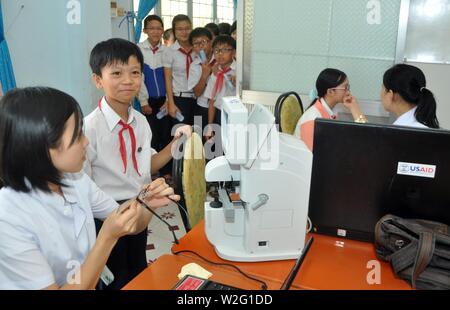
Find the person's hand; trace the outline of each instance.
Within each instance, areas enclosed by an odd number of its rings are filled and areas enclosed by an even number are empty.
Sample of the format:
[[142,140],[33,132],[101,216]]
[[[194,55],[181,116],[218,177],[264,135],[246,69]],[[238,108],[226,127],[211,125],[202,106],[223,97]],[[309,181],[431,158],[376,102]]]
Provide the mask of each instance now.
[[214,132],[211,124],[207,126],[207,129],[205,135],[204,135],[206,140],[209,140],[213,138],[214,136]]
[[219,71],[219,64],[216,62],[212,68],[212,72],[214,75],[218,75],[217,74]]
[[211,73],[212,72],[212,68],[210,67],[208,63],[206,63],[201,65],[202,69],[202,76],[203,78],[207,78]]
[[234,75],[230,75],[229,78],[232,83],[234,86],[235,88],[236,86],[236,76]]
[[176,114],[178,110],[179,111],[178,107],[172,102],[172,104],[169,100],[167,107],[168,105],[168,111],[169,115],[173,118],[176,118]]
[[137,228],[138,221],[140,213],[138,209],[142,207],[135,201],[124,207],[119,207],[108,216],[103,223],[102,227],[99,233],[99,237],[101,236],[110,239],[116,240],[121,237],[127,235],[135,233]]
[[359,117],[360,113],[361,115],[359,105],[356,99],[353,95],[349,94],[344,97],[343,102],[344,107],[345,107],[350,110],[351,113],[353,114],[357,114]]
[[187,138],[191,137],[192,133],[192,127],[189,125],[184,125],[177,128],[174,135],[174,139],[176,139],[180,138],[183,134],[186,135]]
[[164,178],[159,178],[142,188],[145,190],[140,197],[147,205],[153,209],[166,206],[172,201],[180,201],[180,196],[174,194],[174,189],[166,183]]
[[350,95],[348,95],[344,97],[343,103],[346,108],[349,109],[353,117],[356,122],[361,122],[365,123],[367,122],[367,118],[363,115],[359,106],[359,104],[354,96]]
[[151,115],[152,113],[153,112],[151,107],[149,106],[151,105],[143,105],[145,106],[141,106],[142,113],[146,115]]

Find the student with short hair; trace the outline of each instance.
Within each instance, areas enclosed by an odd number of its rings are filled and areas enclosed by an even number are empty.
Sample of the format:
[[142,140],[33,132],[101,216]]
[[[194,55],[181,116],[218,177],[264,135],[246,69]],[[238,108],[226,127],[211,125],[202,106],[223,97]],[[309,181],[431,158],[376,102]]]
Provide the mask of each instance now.
[[[112,249],[120,237],[140,232],[146,228],[152,215],[143,209],[134,199],[124,202],[121,206],[99,188],[82,170],[88,141],[82,130],[83,120],[81,109],[74,98],[56,89],[39,87],[10,90],[0,101],[0,177],[4,186],[0,191],[0,289],[94,289],[104,268]],[[147,203],[155,208],[168,204],[170,199],[179,199],[163,180],[152,182],[149,188]],[[104,223],[96,238],[94,218],[104,219]]]
[[163,36],[163,42],[164,46],[169,47],[173,44],[174,44],[175,40],[172,27],[171,29],[170,27],[169,29],[165,30]]
[[[146,118],[131,107],[131,103],[140,90],[144,65],[143,56],[138,46],[126,40],[116,38],[98,43],[91,52],[90,61],[94,83],[98,89],[103,89],[105,94],[100,100],[97,108],[85,118],[85,133],[90,141],[87,151],[87,159],[85,165],[85,170],[99,187],[117,201],[127,200],[137,195],[143,185],[151,181],[151,176],[172,159],[171,147],[178,137],[183,133],[189,136],[191,132],[187,126],[177,129],[174,140],[158,153],[151,146],[152,132]],[[106,289],[119,289],[147,267],[146,253],[147,233],[144,231],[135,236],[128,236],[119,240],[109,259],[107,264],[114,276],[114,281]]]
[[212,49],[212,36],[209,30],[200,27],[195,29],[190,33],[189,40],[193,48],[195,55],[190,70],[189,78],[188,82],[189,88],[192,88],[197,99],[197,104],[194,115],[201,117],[201,123],[202,130],[208,123],[208,98],[204,96],[205,90],[213,68],[216,62],[213,56]]
[[[194,55],[192,50],[192,46],[189,42],[189,35],[192,30],[192,24],[188,16],[180,14],[173,18],[172,25],[176,41],[167,51],[164,56],[164,67],[167,96],[167,107],[170,117],[172,117],[172,126],[182,123],[192,125],[193,123],[194,109],[196,105],[196,100],[194,92],[188,85],[189,74]],[[183,120],[177,119],[177,112],[181,113]]]
[[219,31],[219,35],[230,35],[231,33],[231,25],[229,23],[223,22],[218,24]]
[[237,23],[235,20],[231,26],[230,34],[236,41],[237,39]]
[[[138,97],[141,105],[142,112],[146,117],[152,132],[151,146],[157,151],[161,151],[171,140],[171,123],[168,117],[163,117],[159,119],[156,116],[165,103],[166,99],[166,92],[163,61],[163,55],[166,49],[161,43],[161,39],[164,29],[164,25],[162,19],[156,15],[150,15],[145,18],[144,23],[143,32],[148,35],[148,39],[138,44],[144,58],[144,65],[142,82]],[[160,172],[161,175],[171,175],[171,165],[165,165]]]
[[436,102],[433,93],[427,88],[425,75],[420,69],[414,66],[405,64],[397,64],[386,71],[383,77],[383,83],[381,93],[381,99],[384,109],[394,114],[397,118],[394,125],[428,128],[439,128],[439,122],[436,115]]
[[[236,47],[236,42],[230,35],[220,35],[213,41],[213,53],[218,66],[218,70],[216,74],[211,75],[204,94],[205,97],[209,98],[208,111],[208,124],[214,124],[212,123],[220,124],[220,112],[222,105],[222,98],[226,96],[231,96],[235,95],[236,79],[236,64],[234,59]],[[207,133],[207,138],[212,136],[212,129],[210,127]]]
[[351,95],[349,81],[345,73],[337,69],[327,68],[320,73],[316,81],[316,88],[311,95],[312,103],[301,117],[297,123],[294,135],[299,138],[305,143],[309,150],[313,151],[314,124],[316,118],[333,119],[338,118],[333,109],[337,104],[342,103],[345,107],[349,109],[353,117],[356,122],[367,122],[366,118],[361,112],[356,98]]
[[205,28],[209,30],[211,32],[212,36],[212,40],[214,40],[219,34],[219,28],[217,24],[213,23],[209,23],[205,25]]

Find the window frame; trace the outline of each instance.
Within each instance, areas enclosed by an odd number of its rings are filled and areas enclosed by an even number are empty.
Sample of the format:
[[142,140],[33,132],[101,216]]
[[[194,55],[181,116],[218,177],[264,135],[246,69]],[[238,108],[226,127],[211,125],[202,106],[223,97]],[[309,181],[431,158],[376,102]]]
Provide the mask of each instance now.
[[[218,2],[217,0],[213,0],[212,2],[213,9],[212,22],[217,23],[222,22],[218,20],[217,14]],[[187,0],[187,14],[192,21],[194,20],[193,11],[193,1],[195,0]],[[154,14],[155,14],[162,17],[162,1],[165,1],[163,0],[159,0],[154,8]],[[236,20],[236,9],[238,8],[234,8],[233,13],[232,20]],[[164,28],[171,28],[171,25],[168,25]],[[134,7],[134,11],[136,11],[139,9],[136,7]]]

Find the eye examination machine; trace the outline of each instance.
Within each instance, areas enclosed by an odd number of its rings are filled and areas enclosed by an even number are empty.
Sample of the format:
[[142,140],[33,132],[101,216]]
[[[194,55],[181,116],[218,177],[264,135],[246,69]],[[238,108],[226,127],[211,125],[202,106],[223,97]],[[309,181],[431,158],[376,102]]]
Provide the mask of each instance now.
[[206,181],[218,183],[218,197],[214,202],[205,201],[205,224],[206,236],[221,258],[233,261],[265,261],[297,258],[304,247],[307,221],[312,161],[312,154],[300,139],[278,132],[274,116],[266,107],[256,104],[250,114],[238,97],[227,97],[223,99],[221,132],[223,149],[225,155],[212,160],[207,164],[205,172]]

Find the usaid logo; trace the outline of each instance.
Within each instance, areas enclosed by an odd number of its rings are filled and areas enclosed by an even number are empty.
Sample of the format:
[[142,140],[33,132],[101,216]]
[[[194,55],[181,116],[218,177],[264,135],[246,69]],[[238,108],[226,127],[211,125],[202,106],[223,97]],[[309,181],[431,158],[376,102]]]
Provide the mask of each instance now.
[[398,165],[398,169],[397,174],[401,175],[405,175],[421,177],[428,178],[435,178],[436,168],[436,166],[432,165],[428,165],[412,163],[399,162]]

